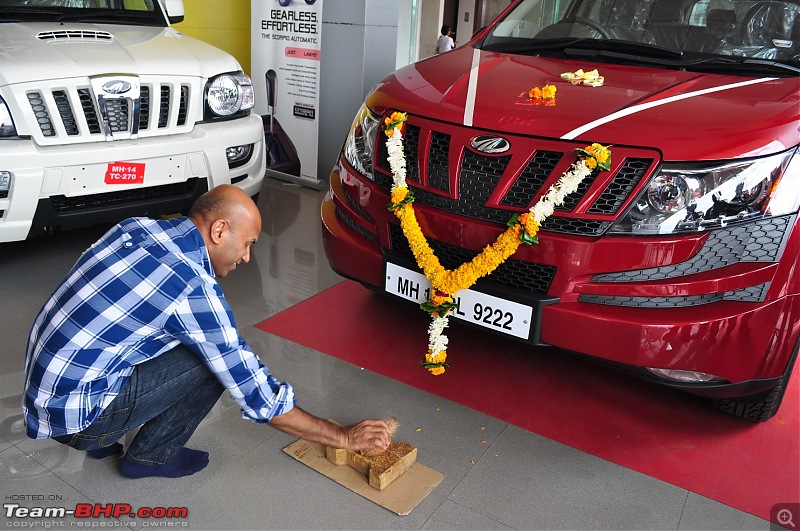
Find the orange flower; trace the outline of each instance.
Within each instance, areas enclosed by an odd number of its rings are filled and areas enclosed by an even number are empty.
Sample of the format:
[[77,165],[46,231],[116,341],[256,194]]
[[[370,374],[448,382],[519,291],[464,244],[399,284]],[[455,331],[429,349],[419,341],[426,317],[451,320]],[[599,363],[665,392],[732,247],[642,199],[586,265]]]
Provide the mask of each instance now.
[[429,371],[432,375],[437,376],[442,374],[445,372],[445,368],[441,366],[437,366],[439,367],[434,367],[429,369]]
[[400,187],[392,190],[391,195],[391,201],[393,205],[398,205],[407,197],[408,193],[408,187]]
[[535,87],[531,89],[528,93],[528,97],[533,100],[550,100],[554,99],[557,89],[554,85],[545,85],[543,88]]
[[446,351],[440,351],[434,356],[430,350],[428,350],[425,356],[427,363],[443,363],[446,359]]
[[402,128],[402,124],[406,119],[406,115],[407,114],[395,111],[388,117],[384,119],[384,132],[388,138],[393,137],[394,129],[398,127]]
[[431,299],[431,303],[435,306],[440,306],[445,303],[450,302],[452,301],[451,297],[446,295],[444,296],[434,295]]
[[595,143],[587,148],[587,152],[591,153],[597,160],[601,164],[605,164],[609,158],[610,154],[609,150],[600,144]]
[[[535,236],[538,232],[539,228],[539,224],[534,220],[532,214],[529,212],[525,212],[518,217],[518,222],[525,227],[525,231],[531,236]],[[518,226],[515,227],[519,230]]]

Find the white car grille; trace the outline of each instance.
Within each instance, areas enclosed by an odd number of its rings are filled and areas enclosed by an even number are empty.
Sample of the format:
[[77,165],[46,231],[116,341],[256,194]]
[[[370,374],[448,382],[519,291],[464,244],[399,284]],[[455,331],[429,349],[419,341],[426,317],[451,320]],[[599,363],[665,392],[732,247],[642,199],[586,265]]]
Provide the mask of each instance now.
[[[25,86],[23,92],[27,103],[26,112],[30,111],[32,122],[38,125],[38,130],[29,131],[40,145],[57,145],[134,139],[188,132],[202,115],[202,88],[197,80],[192,78],[172,78],[161,76],[153,78],[120,75],[99,77],[72,83],[59,80],[57,86],[37,87]],[[106,92],[105,87],[114,90],[122,85],[126,87],[121,93]]]

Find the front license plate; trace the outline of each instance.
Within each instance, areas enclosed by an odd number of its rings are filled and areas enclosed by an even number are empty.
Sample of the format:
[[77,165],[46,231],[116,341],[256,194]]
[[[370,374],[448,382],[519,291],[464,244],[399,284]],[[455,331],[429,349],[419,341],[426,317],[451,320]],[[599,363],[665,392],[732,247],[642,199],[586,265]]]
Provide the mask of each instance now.
[[[469,289],[457,293],[455,300],[457,307],[453,308],[449,315],[455,318],[470,322],[506,334],[528,340],[534,311],[532,307]],[[428,300],[431,287],[429,280],[422,274],[391,263],[386,262],[385,290],[389,293],[421,304]]]
[[144,181],[145,163],[129,162],[114,162],[108,164],[104,179],[105,184],[142,184]]

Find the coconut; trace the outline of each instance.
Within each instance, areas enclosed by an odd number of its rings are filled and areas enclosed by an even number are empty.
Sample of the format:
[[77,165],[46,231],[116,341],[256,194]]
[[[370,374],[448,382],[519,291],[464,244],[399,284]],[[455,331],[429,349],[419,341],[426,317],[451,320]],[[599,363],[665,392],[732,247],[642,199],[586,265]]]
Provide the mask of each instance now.
[[[382,454],[386,451],[384,449],[378,446],[373,445],[359,452],[363,455],[367,457],[374,457]],[[385,420],[391,432],[390,437],[390,443],[392,442],[391,439],[394,435],[399,426],[399,423],[396,418],[392,416]]]

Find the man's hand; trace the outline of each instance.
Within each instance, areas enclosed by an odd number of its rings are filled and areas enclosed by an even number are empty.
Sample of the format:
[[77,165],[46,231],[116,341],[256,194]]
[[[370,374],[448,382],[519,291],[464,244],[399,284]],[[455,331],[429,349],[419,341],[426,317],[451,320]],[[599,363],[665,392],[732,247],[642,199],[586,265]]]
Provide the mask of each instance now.
[[389,445],[391,441],[391,431],[386,422],[382,420],[372,419],[367,419],[346,428],[346,438],[347,442],[344,448],[351,451],[360,451],[375,447],[385,450]]
[[364,420],[347,428],[326,420],[315,417],[296,406],[286,413],[273,417],[268,424],[288,434],[336,448],[342,448],[352,451],[359,451],[375,445],[385,450],[390,443],[391,431],[385,421],[376,419]]

